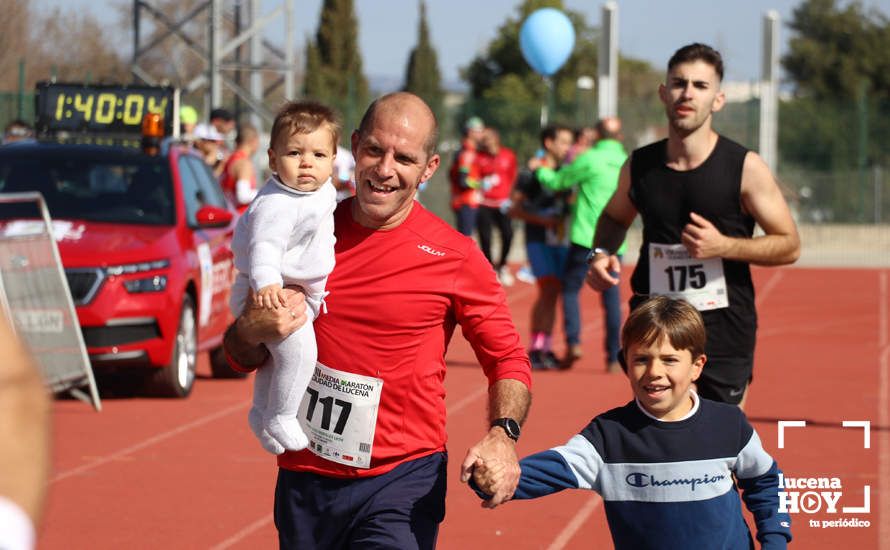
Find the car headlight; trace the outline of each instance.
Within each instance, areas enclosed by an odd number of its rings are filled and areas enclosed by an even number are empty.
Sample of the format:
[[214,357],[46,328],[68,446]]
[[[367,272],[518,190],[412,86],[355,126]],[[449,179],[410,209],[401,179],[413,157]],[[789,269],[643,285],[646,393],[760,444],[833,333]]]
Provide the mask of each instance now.
[[127,291],[131,293],[160,292],[166,290],[167,278],[165,275],[155,275],[155,276],[144,278],[128,280],[124,281],[123,283]]
[[110,266],[106,268],[107,275],[111,276],[144,272],[168,268],[170,264],[169,260],[165,259],[148,262],[143,262],[113,266]]
[[[115,276],[136,274],[165,269],[171,265],[169,259],[162,259],[160,260],[142,262],[112,266],[107,267],[105,271],[108,276]],[[133,293],[160,292],[165,290],[167,285],[167,275],[156,274],[140,278],[127,280],[123,281],[124,286],[128,292]]]

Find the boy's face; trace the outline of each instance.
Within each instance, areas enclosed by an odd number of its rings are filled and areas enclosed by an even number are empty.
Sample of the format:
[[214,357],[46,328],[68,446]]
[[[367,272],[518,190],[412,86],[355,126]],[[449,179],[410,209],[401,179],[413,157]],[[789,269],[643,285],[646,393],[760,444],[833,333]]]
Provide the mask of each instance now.
[[311,192],[320,188],[333,172],[333,162],[336,152],[331,131],[326,126],[321,126],[311,133],[297,133],[287,136],[281,136],[268,151],[270,169],[277,174],[282,183],[294,189],[305,192]]
[[699,376],[706,360],[705,354],[693,359],[690,349],[676,350],[666,336],[651,345],[637,343],[630,345],[627,351],[627,373],[633,393],[648,413],[660,419],[667,421],[680,419],[691,410],[693,403],[689,393],[690,387]]

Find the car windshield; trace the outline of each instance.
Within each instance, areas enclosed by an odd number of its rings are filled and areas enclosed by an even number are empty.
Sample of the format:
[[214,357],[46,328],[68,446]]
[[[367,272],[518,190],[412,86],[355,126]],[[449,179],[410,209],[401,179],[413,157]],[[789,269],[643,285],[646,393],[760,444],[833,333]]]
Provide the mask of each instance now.
[[[0,157],[0,193],[36,191],[42,192],[52,219],[77,219],[87,221],[123,224],[156,225],[174,225],[174,200],[170,173],[166,159],[130,154],[92,154],[74,149],[55,148],[34,154],[5,154]],[[33,205],[21,204],[21,215],[26,216],[33,212]],[[8,209],[19,205],[6,205],[3,213],[16,215]]]

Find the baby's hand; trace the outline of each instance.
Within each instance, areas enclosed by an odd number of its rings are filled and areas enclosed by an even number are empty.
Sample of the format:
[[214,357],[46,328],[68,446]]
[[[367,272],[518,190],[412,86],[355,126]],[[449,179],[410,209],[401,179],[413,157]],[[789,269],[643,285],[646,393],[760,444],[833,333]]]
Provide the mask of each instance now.
[[286,298],[282,293],[282,287],[277,284],[271,284],[259,289],[258,292],[254,294],[254,302],[255,306],[267,309],[276,309],[279,307],[284,307],[286,303]]
[[474,464],[473,475],[473,481],[484,494],[493,495],[497,492],[498,485],[502,482],[505,471],[505,466],[502,462],[498,461],[491,463],[486,463],[482,458],[478,458]]

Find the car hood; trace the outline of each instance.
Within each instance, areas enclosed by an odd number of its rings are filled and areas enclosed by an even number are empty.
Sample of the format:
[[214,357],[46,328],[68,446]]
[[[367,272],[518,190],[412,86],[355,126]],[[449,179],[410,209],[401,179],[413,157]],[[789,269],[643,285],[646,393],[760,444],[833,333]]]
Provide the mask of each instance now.
[[[76,220],[53,220],[53,232],[65,267],[94,267],[155,260],[171,257],[175,250],[176,229],[172,226],[160,226],[128,225],[88,222]],[[3,231],[5,235],[23,235],[43,232],[43,221],[13,220],[4,224]]]

